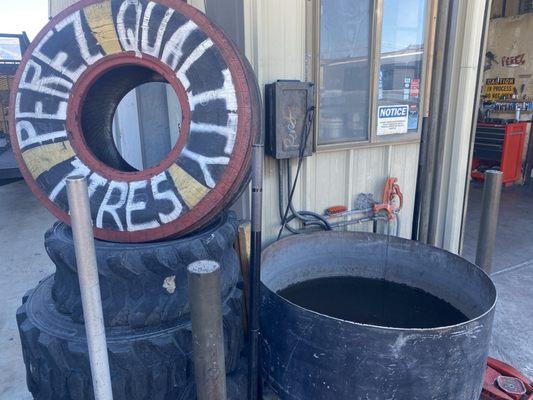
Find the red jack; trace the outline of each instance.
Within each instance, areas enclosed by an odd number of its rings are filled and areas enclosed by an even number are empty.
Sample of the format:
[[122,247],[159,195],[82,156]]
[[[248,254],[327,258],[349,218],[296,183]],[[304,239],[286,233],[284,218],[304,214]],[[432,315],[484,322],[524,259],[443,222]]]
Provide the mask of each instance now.
[[483,389],[481,397],[482,400],[533,400],[533,385],[531,381],[518,371],[509,365],[489,357],[487,361],[487,368],[484,380]]

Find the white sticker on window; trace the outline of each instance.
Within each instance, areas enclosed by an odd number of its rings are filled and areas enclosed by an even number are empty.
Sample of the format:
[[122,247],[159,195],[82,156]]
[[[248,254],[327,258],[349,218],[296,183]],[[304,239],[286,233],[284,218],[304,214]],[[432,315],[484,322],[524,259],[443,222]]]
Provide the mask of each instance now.
[[382,136],[382,135],[403,134],[408,132],[409,105],[394,105],[392,106],[382,106],[378,108],[378,120],[377,135]]

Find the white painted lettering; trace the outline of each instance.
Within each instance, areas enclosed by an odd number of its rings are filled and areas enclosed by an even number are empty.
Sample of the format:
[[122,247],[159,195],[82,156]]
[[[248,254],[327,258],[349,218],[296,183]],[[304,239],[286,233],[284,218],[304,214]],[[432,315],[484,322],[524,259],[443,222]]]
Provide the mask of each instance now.
[[57,139],[67,138],[67,132],[63,130],[64,131],[59,131],[42,134],[37,134],[36,130],[31,122],[24,120],[22,120],[16,123],[16,130],[18,141],[19,146],[22,152],[27,147],[37,143],[42,144],[43,142],[56,140]]
[[96,54],[92,54],[89,49],[87,39],[83,30],[80,11],[78,11],[70,15],[65,18],[57,24],[56,29],[58,31],[71,24],[74,28],[75,39],[78,46],[78,48],[83,59],[88,65],[92,65],[103,57],[103,55],[100,51]]
[[193,152],[185,148],[182,153],[182,155],[196,162],[200,167],[204,176],[207,186],[211,188],[214,188],[216,184],[208,168],[208,165],[227,165],[230,159],[227,157],[207,157]]
[[132,214],[133,212],[146,209],[146,202],[135,198],[136,192],[142,189],[145,189],[147,185],[147,181],[140,181],[138,182],[131,182],[129,186],[129,190],[126,208],[126,219],[127,227],[128,231],[136,231],[156,228],[161,225],[156,221],[152,221],[138,224],[133,223],[132,218]]
[[[119,39],[125,51],[134,51],[138,57],[140,55],[140,51],[138,45],[140,23],[142,11],[142,5],[140,1],[136,0],[127,0],[122,3],[117,16],[117,28]],[[125,21],[125,15],[129,7],[134,7],[136,15],[135,24],[135,28],[126,28]]]
[[182,52],[183,45],[192,32],[197,29],[197,25],[193,21],[189,21],[174,32],[174,33],[167,42],[164,47],[162,56],[161,60],[169,66],[172,70],[176,70],[177,67],[183,55],[183,50]]
[[209,48],[213,46],[211,39],[207,39],[199,45],[189,56],[180,68],[176,75],[179,80],[180,80],[186,91],[190,88],[190,82],[187,77],[186,74],[190,68]]
[[[110,214],[115,222],[115,223],[119,231],[124,231],[123,224],[118,215],[117,210],[124,206],[127,197],[128,189],[128,184],[124,182],[111,181],[108,188],[107,192],[101,204],[97,215],[96,226],[99,228],[103,228],[103,218],[106,213]],[[118,199],[113,194],[117,190],[121,193]],[[110,204],[110,199],[114,199],[114,203]]]
[[[67,92],[72,88],[72,83],[62,77],[56,76],[42,77],[42,67],[31,58],[27,63],[25,68],[22,74],[19,86],[20,89],[26,89],[41,93],[66,99],[71,95]],[[58,90],[55,88],[63,88],[65,91]],[[31,71],[31,79],[27,78]]]
[[108,181],[106,181],[108,180],[95,172],[93,173],[92,173],[88,179],[88,193],[90,198],[92,197],[98,188],[98,187],[102,187],[106,185]]
[[175,11],[171,9],[167,9],[163,19],[157,31],[156,38],[153,46],[149,45],[150,20],[151,20],[153,8],[157,5],[155,2],[148,3],[143,19],[141,46],[142,52],[150,55],[155,57],[159,57],[163,36],[166,30],[167,25],[174,12]]
[[86,177],[90,172],[89,168],[77,157],[71,162],[73,168],[68,174],[64,176],[61,180],[49,194],[49,199],[54,202],[56,198],[66,186],[66,179],[70,176],[76,176],[80,175]]
[[189,92],[189,102],[191,111],[194,111],[198,104],[204,104],[218,99],[222,99],[226,101],[226,107],[228,111],[233,112],[237,112],[237,102],[235,90],[232,79],[231,74],[229,70],[222,71],[224,78],[224,83],[222,88],[193,95]]
[[75,71],[69,68],[70,63],[68,53],[60,51],[52,58],[44,54],[42,50],[45,44],[56,34],[68,25],[74,26],[75,35],[74,39],[77,43],[80,54],[84,61],[90,66],[104,56],[100,52],[97,54],[91,54],[88,47],[87,39],[83,31],[81,21],[80,12],[79,11],[67,17],[56,25],[54,31],[49,31],[35,48],[33,55],[37,58],[46,63],[60,73],[66,76],[75,82],[88,66],[82,64]]
[[43,113],[43,103],[40,101],[36,101],[34,107],[34,111],[30,112],[20,112],[21,93],[19,91],[16,96],[15,108],[15,112],[16,118],[36,118],[58,120],[66,120],[67,108],[68,103],[63,101],[58,103],[58,108],[55,114]]
[[209,124],[192,122],[190,128],[191,132],[205,132],[209,133],[213,132],[223,136],[227,139],[225,148],[224,150],[227,155],[231,155],[235,144],[237,131],[237,126],[238,118],[237,114],[229,114],[228,119],[228,126],[221,126]]
[[175,220],[181,215],[183,207],[175,193],[171,190],[169,190],[162,192],[159,191],[159,184],[167,180],[166,174],[164,172],[155,176],[151,180],[151,185],[154,199],[159,200],[166,200],[171,202],[173,206],[173,211],[167,214],[159,213],[159,217],[162,223],[167,223],[171,222]]

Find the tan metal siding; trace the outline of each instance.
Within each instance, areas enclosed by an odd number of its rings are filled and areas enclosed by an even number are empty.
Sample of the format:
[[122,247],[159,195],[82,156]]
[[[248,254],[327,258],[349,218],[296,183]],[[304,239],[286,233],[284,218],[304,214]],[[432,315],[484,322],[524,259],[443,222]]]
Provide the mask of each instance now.
[[[410,237],[412,222],[419,147],[418,142],[398,145],[350,149],[337,151],[321,152],[305,160],[299,185],[295,195],[295,207],[322,213],[329,206],[343,204],[353,208],[358,193],[371,193],[380,197],[387,176],[397,176],[407,201],[401,215],[401,236]],[[259,82],[261,87],[278,79],[306,79],[306,0],[245,0],[246,35],[248,56],[256,70]],[[264,216],[264,236],[266,241],[272,240],[278,232],[280,220],[278,209],[278,177],[276,161],[267,156],[265,161]],[[293,162],[293,172],[297,168]]]
[[63,10],[71,5],[76,3],[79,0],[49,0],[49,16],[52,17],[56,16],[59,13]]

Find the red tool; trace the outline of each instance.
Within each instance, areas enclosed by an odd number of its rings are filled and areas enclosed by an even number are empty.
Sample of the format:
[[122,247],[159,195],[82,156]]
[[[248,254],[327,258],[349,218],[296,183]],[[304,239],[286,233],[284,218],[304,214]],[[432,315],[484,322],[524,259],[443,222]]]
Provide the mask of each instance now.
[[533,400],[533,383],[526,377],[518,371],[509,365],[489,357],[487,361],[487,368],[484,380],[483,389],[481,397],[482,400]]
[[[393,220],[395,218],[395,214],[401,210],[403,206],[403,195],[398,184],[398,178],[388,178],[386,183],[384,189],[382,197],[382,202],[373,206],[375,215],[381,211],[386,211],[388,216],[389,220]],[[399,199],[399,204],[397,207],[395,203],[395,198]]]
[[348,207],[344,206],[340,205],[342,206],[334,206],[327,209],[326,212],[327,215],[333,215],[340,214],[344,213],[348,211]]

